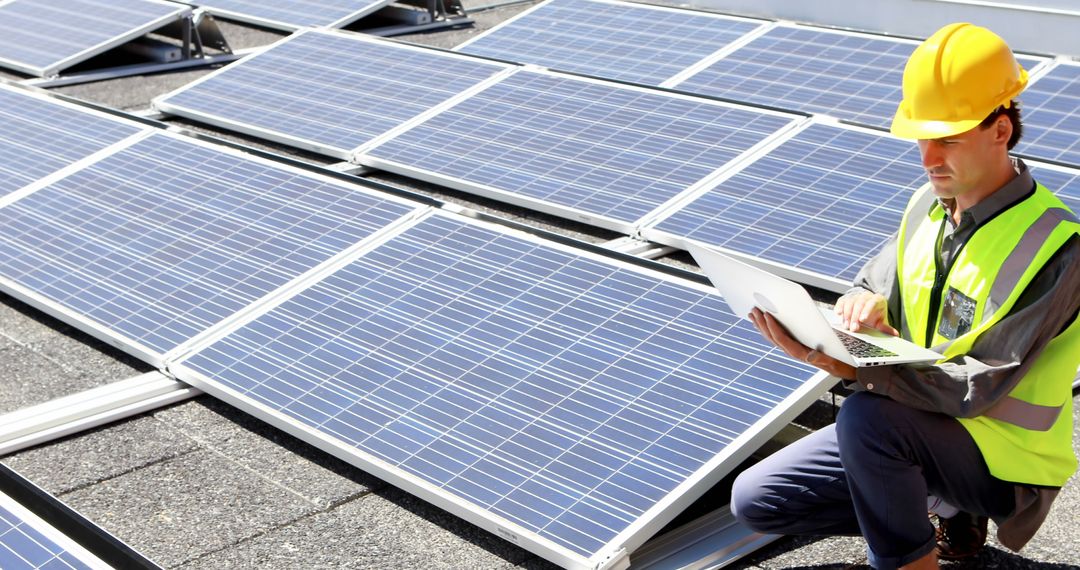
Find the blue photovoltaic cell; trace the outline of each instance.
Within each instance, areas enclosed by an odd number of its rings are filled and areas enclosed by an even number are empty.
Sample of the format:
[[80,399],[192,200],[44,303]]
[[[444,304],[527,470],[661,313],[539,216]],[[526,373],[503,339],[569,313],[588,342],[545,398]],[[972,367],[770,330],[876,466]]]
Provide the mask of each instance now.
[[397,219],[414,208],[367,194],[351,187],[160,134],[155,135],[0,209],[0,275],[155,351],[167,351]]
[[[517,196],[631,224],[795,119],[622,86],[532,72],[519,72],[372,149],[368,156],[424,171]],[[394,170],[394,164],[380,166]]]
[[326,26],[340,22],[344,25],[371,11],[390,3],[390,0],[184,0],[191,4],[196,5],[217,13],[225,12],[245,20],[261,20],[267,23],[290,26],[296,28],[308,26],[315,27]]
[[16,89],[0,87],[0,198],[28,184],[140,131],[138,126],[31,95]]
[[655,226],[660,231],[710,244],[794,268],[850,281],[870,256],[875,255],[896,230],[912,192],[927,181],[917,146],[912,142],[831,125],[813,124]]
[[554,0],[497,29],[460,49],[464,53],[544,66],[549,68],[650,85],[658,85],[759,26],[761,24],[692,11],[668,9],[605,0]]
[[834,116],[877,126],[888,126],[900,100],[901,76],[906,61],[916,45],[912,42],[797,27],[780,26],[769,31],[676,86],[679,90]]
[[770,350],[749,323],[730,314],[719,296],[458,220],[439,216],[427,219],[186,360],[183,365],[209,378],[211,394],[224,387],[362,453],[371,455],[485,511],[511,521],[584,557],[594,554],[809,379],[814,371]]
[[168,3],[143,0],[14,0],[0,6],[0,60],[44,70],[65,61],[71,65],[94,54],[93,48],[101,48],[159,22],[163,25],[173,16],[178,16],[189,8]]
[[[907,61],[917,42],[791,26],[777,26],[674,87],[679,90],[813,113],[820,113],[869,125],[888,128],[901,99],[902,72]],[[1018,59],[1028,69],[1038,62],[1029,58]]]
[[253,58],[230,66],[205,80],[166,96],[156,104],[169,112],[216,123],[227,128],[245,127],[257,135],[273,135],[308,141],[342,152],[347,152],[502,71],[505,66],[378,41],[332,33],[308,32],[271,48]]
[[1080,64],[1059,63],[1044,76],[1030,85],[1019,97],[1022,102],[1023,136],[1015,150],[1019,153],[1028,154],[1035,157],[1060,161],[1080,166]]
[[37,525],[43,524],[39,521],[30,522],[4,506],[10,498],[0,493],[0,566],[3,570],[72,569],[90,569],[91,567],[41,532]]
[[1045,166],[1041,166],[1033,160],[1027,163],[1031,169],[1032,175],[1036,180],[1052,191],[1075,213],[1080,215],[1080,170],[1060,170]]

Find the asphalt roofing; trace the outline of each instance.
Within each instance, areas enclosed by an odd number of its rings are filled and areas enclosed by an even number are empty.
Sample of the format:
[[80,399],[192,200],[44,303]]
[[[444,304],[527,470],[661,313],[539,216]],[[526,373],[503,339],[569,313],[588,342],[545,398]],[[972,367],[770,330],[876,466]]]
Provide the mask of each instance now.
[[[2,457],[2,461],[164,567],[192,569],[243,568],[552,568],[550,563],[208,396],[200,397]],[[151,367],[10,297],[0,294],[0,414],[147,372]],[[1074,477],[1064,488],[1040,533],[1019,555],[994,543],[971,562],[951,564],[955,568],[1080,568],[1080,485]],[[858,537],[784,538],[734,565],[749,568],[844,568],[865,566],[864,542]],[[129,112],[148,109],[150,100],[202,76],[207,70],[194,70],[56,88],[56,92]],[[610,233],[387,174],[373,173],[368,178],[595,243],[619,237]],[[527,2],[474,13],[475,26],[402,37],[407,41],[449,48],[530,6]],[[172,119],[170,123],[320,165],[329,160]],[[234,49],[264,45],[281,37],[279,33],[225,23],[222,27]],[[830,403],[822,401],[797,421],[813,429],[831,416]],[[690,509],[699,514],[724,506],[724,489],[718,487]],[[660,261],[692,269],[684,255],[671,255]],[[1080,454],[1080,437],[1073,440]]]

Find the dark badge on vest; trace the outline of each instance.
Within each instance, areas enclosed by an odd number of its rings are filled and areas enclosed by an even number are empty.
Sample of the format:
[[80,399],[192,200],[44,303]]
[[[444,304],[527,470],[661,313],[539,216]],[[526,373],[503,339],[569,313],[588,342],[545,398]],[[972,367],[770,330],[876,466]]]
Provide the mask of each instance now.
[[950,340],[954,339],[970,331],[973,322],[976,304],[974,300],[955,289],[950,287],[945,298],[941,319],[939,320],[938,334]]

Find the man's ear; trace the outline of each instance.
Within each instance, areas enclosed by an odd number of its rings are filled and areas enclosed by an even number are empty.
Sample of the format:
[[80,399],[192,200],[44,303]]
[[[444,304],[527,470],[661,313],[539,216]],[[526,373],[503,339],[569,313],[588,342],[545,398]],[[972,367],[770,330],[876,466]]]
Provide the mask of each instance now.
[[1006,115],[1002,114],[997,117],[994,125],[995,133],[995,143],[999,142],[1002,144],[1007,144],[1012,135],[1013,127],[1012,123]]

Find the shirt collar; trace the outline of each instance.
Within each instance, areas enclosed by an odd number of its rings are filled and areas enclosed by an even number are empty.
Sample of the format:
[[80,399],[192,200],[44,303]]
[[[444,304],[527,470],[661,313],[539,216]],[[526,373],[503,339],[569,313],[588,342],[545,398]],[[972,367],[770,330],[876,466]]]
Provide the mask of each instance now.
[[[970,216],[971,221],[979,225],[1004,209],[1024,198],[1035,187],[1035,182],[1026,164],[1020,158],[1012,158],[1014,166],[1017,172],[1017,176],[996,191],[965,211],[961,217],[962,221]],[[954,199],[938,199],[933,202],[928,214],[932,214],[936,210],[947,212],[951,212],[954,205]],[[950,220],[952,216],[947,216]]]

